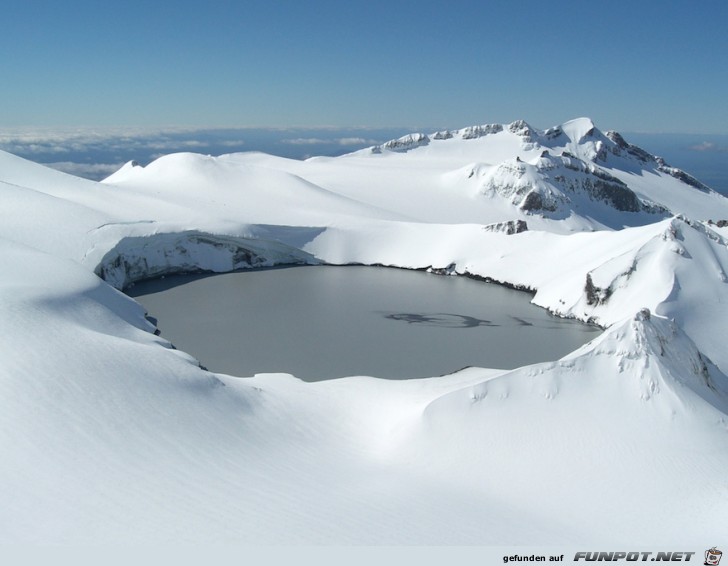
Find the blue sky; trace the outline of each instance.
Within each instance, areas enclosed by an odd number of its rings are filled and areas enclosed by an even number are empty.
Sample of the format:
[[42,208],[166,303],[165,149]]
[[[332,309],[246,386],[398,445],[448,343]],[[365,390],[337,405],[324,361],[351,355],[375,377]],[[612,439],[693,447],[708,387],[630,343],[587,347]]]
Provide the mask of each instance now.
[[116,0],[51,2],[27,0],[4,3],[0,39],[0,127],[132,126],[238,127],[243,126],[349,126],[429,128],[455,128],[485,122],[509,122],[521,117],[540,129],[586,114],[602,129],[651,132],[728,133],[728,33],[728,1],[623,2],[487,1],[289,1],[144,2]]

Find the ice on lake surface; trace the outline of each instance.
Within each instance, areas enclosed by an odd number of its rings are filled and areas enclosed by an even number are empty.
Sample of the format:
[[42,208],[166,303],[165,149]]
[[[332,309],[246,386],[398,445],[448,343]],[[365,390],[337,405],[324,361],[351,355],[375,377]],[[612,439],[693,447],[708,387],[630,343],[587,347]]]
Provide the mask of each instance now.
[[139,283],[128,290],[158,322],[161,335],[196,358],[211,371],[240,376],[274,372],[290,373],[310,381],[354,375],[367,375],[394,379],[437,376],[469,366],[507,369],[560,358],[598,335],[600,328],[552,316],[545,310],[530,304],[531,294],[463,277],[449,277],[407,270],[357,266],[302,266],[239,272],[211,276],[181,275]]

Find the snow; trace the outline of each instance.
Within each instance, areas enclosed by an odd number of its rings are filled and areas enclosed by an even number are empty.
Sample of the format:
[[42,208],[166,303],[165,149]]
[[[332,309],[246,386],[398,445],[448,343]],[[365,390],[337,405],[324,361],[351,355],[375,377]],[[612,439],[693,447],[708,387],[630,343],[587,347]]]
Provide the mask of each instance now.
[[582,117],[570,120],[561,125],[560,130],[574,143],[581,143],[585,138],[594,133],[596,127],[590,118],[586,117]]
[[[728,518],[725,471],[728,466],[728,355],[724,346],[728,306],[728,250],[726,229],[704,221],[728,219],[728,200],[667,173],[658,161],[603,135],[589,119],[578,119],[542,132],[521,121],[412,136],[340,157],[297,161],[256,153],[215,157],[187,154],[165,156],[143,168],[130,163],[101,183],[82,180],[0,152],[0,431],[0,542],[70,544],[174,542],[277,544],[636,544],[705,544],[719,537]],[[118,290],[140,278],[183,271],[222,271],[283,263],[381,264],[483,277],[534,291],[533,302],[559,315],[597,322],[606,329],[598,338],[562,359],[507,371],[473,367],[448,376],[398,382],[363,376],[311,383],[283,374],[235,377],[207,372],[191,357],[155,335],[140,306]],[[618,178],[640,200],[641,212],[619,210],[590,191],[585,179]],[[523,210],[519,190],[554,194],[558,210]],[[490,225],[524,220],[529,230],[513,234]]]

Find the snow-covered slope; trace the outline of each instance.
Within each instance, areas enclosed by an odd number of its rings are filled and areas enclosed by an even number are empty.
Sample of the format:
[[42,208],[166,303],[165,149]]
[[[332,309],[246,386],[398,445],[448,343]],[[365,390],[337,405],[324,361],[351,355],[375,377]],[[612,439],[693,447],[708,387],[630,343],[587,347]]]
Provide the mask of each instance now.
[[[728,358],[724,345],[728,299],[728,235],[719,220],[728,218],[728,200],[613,133],[602,134],[588,119],[578,119],[541,132],[522,121],[410,136],[337,158],[315,158],[300,162],[257,153],[209,157],[191,154],[168,155],[144,167],[129,163],[102,184],[81,180],[0,152],[0,431],[0,541],[60,543],[174,541],[196,542],[422,544],[711,543],[728,520],[725,471],[728,466]],[[473,368],[448,376],[400,382],[360,376],[312,384],[278,373],[242,379],[208,372],[156,335],[140,306],[117,290],[138,279],[178,271],[221,271],[281,263],[349,263],[380,264],[481,277],[535,291],[533,301],[557,314],[600,323],[606,332],[563,359],[508,371]]]
[[[493,377],[437,398],[423,411],[421,443],[411,449],[434,476],[448,470],[466,492],[487,493],[495,499],[506,489],[511,503],[527,517],[551,517],[573,534],[583,530],[583,538],[592,539],[594,532],[610,533],[603,540],[641,540],[646,531],[673,532],[673,541],[697,541],[701,536],[692,521],[701,522],[703,489],[720,492],[720,484],[708,468],[724,465],[725,449],[712,450],[712,446],[726,447],[726,380],[675,324],[644,311],[614,326],[582,349],[556,362],[536,365]],[[661,503],[648,511],[640,506],[650,499]],[[635,504],[627,514],[624,505],[629,500]]]
[[104,181],[126,189],[161,192],[192,190],[199,205],[214,206],[214,196],[221,188],[246,187],[233,193],[236,199],[244,199],[249,217],[254,214],[263,222],[280,221],[280,215],[256,206],[262,197],[266,203],[288,201],[309,203],[296,218],[303,218],[310,208],[321,209],[323,193],[347,198],[352,206],[356,203],[361,210],[341,209],[341,213],[363,214],[372,217],[439,223],[471,223],[488,224],[506,219],[523,220],[534,228],[565,232],[643,225],[680,212],[698,220],[728,216],[728,201],[683,172],[627,142],[616,133],[602,134],[589,119],[581,118],[545,131],[537,131],[521,120],[505,126],[493,124],[431,134],[418,133],[337,158],[313,158],[303,162],[255,153],[235,154],[213,158],[184,154],[164,157],[144,168],[127,166]]

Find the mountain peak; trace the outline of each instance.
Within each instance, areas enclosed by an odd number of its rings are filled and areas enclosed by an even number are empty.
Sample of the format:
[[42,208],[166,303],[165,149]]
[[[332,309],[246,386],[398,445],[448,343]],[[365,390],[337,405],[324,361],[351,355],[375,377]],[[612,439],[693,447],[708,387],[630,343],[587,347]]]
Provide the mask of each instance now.
[[534,134],[534,130],[526,121],[522,120],[517,120],[508,125],[508,130],[512,133],[530,139]]
[[561,130],[573,141],[578,143],[587,138],[592,137],[599,131],[596,127],[591,119],[587,117],[581,117],[566,122],[561,125]]

